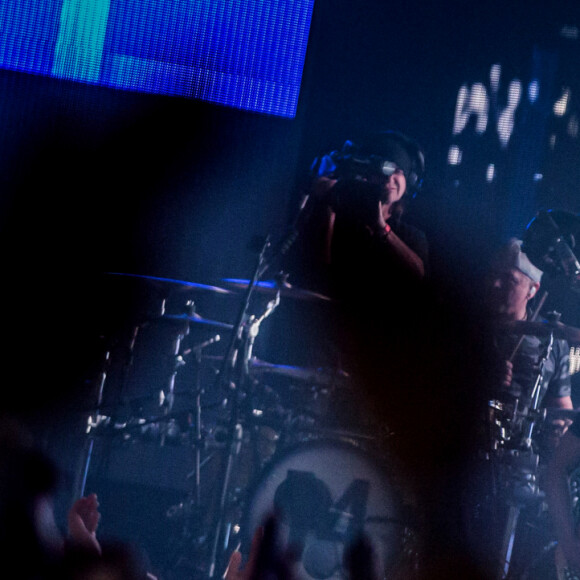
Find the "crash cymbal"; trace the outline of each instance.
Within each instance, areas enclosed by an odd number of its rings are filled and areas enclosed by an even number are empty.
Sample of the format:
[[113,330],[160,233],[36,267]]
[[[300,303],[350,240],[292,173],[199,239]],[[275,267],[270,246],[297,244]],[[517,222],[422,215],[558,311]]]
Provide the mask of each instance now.
[[[350,375],[344,371],[337,369],[315,368],[310,368],[269,363],[252,356],[248,365],[250,373],[255,375],[260,374],[272,374],[300,380],[307,383],[325,386],[345,386],[350,380]],[[222,362],[224,357],[221,355],[203,355],[203,360],[218,362]]]
[[254,357],[250,360],[249,364],[250,372],[255,373],[267,373],[279,375],[300,380],[312,384],[327,386],[334,386],[341,383],[346,383],[349,378],[348,373],[337,369],[313,368],[307,368],[294,366],[274,364],[260,360]]
[[[279,289],[281,296],[303,300],[324,301],[332,301],[332,299],[319,293],[303,289],[296,287],[285,281],[279,283],[273,279],[266,281],[259,281],[255,283],[254,290],[260,293],[274,295]],[[222,280],[223,283],[234,288],[247,289],[251,283],[251,280],[227,278]]]
[[164,315],[160,317],[160,320],[178,321],[183,321],[191,323],[195,325],[209,326],[209,327],[226,329],[228,330],[232,330],[234,326],[231,324],[217,321],[205,318],[197,314],[190,315],[182,314],[175,314],[171,315]]
[[117,276],[121,276],[140,279],[144,280],[159,289],[165,290],[169,289],[172,291],[180,292],[195,291],[205,291],[220,294],[232,294],[232,291],[220,287],[209,285],[173,279],[167,278],[127,273],[107,272],[106,275]]
[[553,333],[555,338],[567,340],[568,342],[580,344],[580,329],[565,325],[559,321],[555,323],[544,321],[515,321],[504,325],[504,329],[508,332],[519,335],[548,336]]

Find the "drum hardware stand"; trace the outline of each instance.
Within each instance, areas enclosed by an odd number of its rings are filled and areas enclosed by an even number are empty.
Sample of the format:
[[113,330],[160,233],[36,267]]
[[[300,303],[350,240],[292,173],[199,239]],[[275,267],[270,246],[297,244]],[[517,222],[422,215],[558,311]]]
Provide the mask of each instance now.
[[[531,405],[526,414],[520,448],[517,457],[519,465],[516,465],[516,474],[511,474],[513,487],[510,491],[513,497],[509,501],[509,510],[503,536],[498,574],[498,579],[502,580],[509,577],[512,555],[518,522],[522,507],[531,500],[540,498],[542,494],[537,485],[536,479],[539,456],[533,450],[533,436],[537,420],[542,414],[540,407],[540,397],[546,362],[552,351],[554,340],[554,335],[552,331],[543,357],[539,365],[539,369],[531,396]],[[520,487],[522,482],[515,480],[519,476],[523,476],[524,487]],[[518,491],[522,496],[517,498]]]
[[195,354],[194,394],[195,398],[194,419],[194,438],[193,442],[194,452],[194,468],[191,472],[187,474],[187,480],[193,479],[193,491],[189,494],[190,498],[184,502],[169,508],[167,515],[169,519],[184,512],[186,518],[182,535],[185,539],[190,535],[189,520],[190,515],[198,515],[201,508],[201,469],[205,463],[212,458],[206,458],[205,462],[201,462],[201,450],[203,445],[201,411],[201,397],[204,391],[201,385],[200,369],[203,349],[212,344],[221,340],[221,336],[218,334],[213,337],[203,342],[184,351],[183,356],[191,354]]

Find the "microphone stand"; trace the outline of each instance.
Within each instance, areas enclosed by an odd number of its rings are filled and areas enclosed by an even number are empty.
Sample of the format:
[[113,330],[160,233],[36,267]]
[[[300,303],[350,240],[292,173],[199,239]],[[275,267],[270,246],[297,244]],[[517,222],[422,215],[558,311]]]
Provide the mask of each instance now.
[[[227,441],[229,452],[223,466],[218,509],[214,520],[212,545],[208,568],[208,578],[214,578],[219,540],[225,517],[226,500],[234,457],[239,453],[243,434],[239,418],[239,397],[242,384],[248,373],[248,363],[260,323],[278,306],[280,295],[280,285],[284,282],[281,274],[276,275],[278,290],[275,300],[270,302],[265,313],[259,318],[251,317],[247,331],[246,342],[242,357],[238,357],[239,351],[239,343],[243,342],[243,328],[248,319],[247,313],[251,296],[256,283],[270,270],[275,263],[283,258],[299,236],[303,221],[307,218],[310,206],[309,202],[309,194],[303,196],[297,213],[288,232],[278,243],[267,259],[266,256],[271,247],[270,236],[266,237],[261,249],[252,278],[247,289],[232,332],[229,346],[216,379],[216,387],[225,386],[227,392],[231,394],[231,413]],[[234,374],[237,365],[238,375]]]
[[[266,252],[270,247],[270,239],[268,235],[262,246],[251,281],[246,290],[231,337],[227,351],[216,379],[216,388],[225,387],[229,394],[228,398],[231,405],[231,411],[228,432],[227,443],[229,451],[222,468],[221,479],[221,487],[219,487],[219,502],[213,524],[213,534],[211,550],[208,565],[208,577],[213,578],[215,573],[219,541],[225,517],[227,496],[234,459],[239,452],[243,434],[239,414],[239,397],[244,377],[243,373],[243,367],[238,359],[238,353],[251,297],[255,286],[260,276],[268,267],[265,263]],[[241,369],[242,373],[237,378],[234,372],[236,368]]]

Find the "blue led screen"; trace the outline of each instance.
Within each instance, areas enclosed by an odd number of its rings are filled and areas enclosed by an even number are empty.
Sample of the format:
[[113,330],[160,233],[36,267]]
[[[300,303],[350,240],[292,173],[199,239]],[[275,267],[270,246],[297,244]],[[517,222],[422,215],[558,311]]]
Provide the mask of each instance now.
[[292,118],[296,113],[314,0],[3,0],[0,4],[0,67],[8,69],[129,90],[193,98],[233,107]]

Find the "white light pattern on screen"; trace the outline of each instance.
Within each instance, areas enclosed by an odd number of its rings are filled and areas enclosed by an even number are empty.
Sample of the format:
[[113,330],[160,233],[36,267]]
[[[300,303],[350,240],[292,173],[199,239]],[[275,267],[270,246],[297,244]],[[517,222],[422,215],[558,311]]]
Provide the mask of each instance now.
[[490,87],[493,92],[497,92],[499,89],[500,80],[501,76],[501,64],[493,64],[490,69]]
[[[465,84],[460,87],[457,96],[452,134],[457,136],[464,131],[471,117],[475,117],[475,133],[482,134],[486,132],[490,115],[490,94],[494,96],[494,103],[499,102],[498,94],[501,88],[501,76],[502,72],[501,65],[497,63],[491,66],[489,76],[489,90],[483,83],[477,82],[469,86]],[[496,113],[497,121],[495,127],[500,145],[505,148],[508,144],[514,129],[516,111],[519,105],[523,89],[521,81],[513,78],[509,83],[504,107],[498,106]],[[537,96],[539,89],[538,81],[533,81],[533,86],[528,89],[528,94]]]
[[553,111],[556,116],[561,117],[565,115],[567,109],[569,98],[571,93],[570,89],[565,87],[563,90],[561,97],[558,98],[554,104]]
[[507,105],[500,114],[497,123],[497,130],[500,143],[503,147],[506,147],[512,134],[514,126],[515,113],[521,98],[521,83],[518,79],[511,81],[508,90],[508,94]]
[[[457,94],[452,131],[453,137],[462,134],[468,127],[479,136],[491,130],[496,132],[499,146],[503,149],[507,149],[515,128],[517,112],[523,101],[522,97],[525,93],[530,106],[538,106],[541,89],[540,81],[536,78],[531,79],[526,87],[518,78],[511,79],[508,83],[502,81],[502,66],[495,62],[489,69],[488,85],[481,82],[475,82],[470,85],[466,83],[460,86]],[[576,140],[580,134],[580,120],[578,114],[569,111],[573,93],[569,87],[564,86],[552,106],[553,116],[560,117],[569,116],[566,125],[567,134]],[[453,142],[448,151],[447,165],[460,165],[464,159],[463,151]],[[551,149],[555,149],[556,135],[552,133],[548,139],[548,144]],[[577,27],[570,27],[569,37],[576,39],[578,32]],[[537,181],[542,177],[537,174],[532,178]],[[489,169],[486,180],[489,180]],[[496,119],[494,124],[491,119]]]
[[457,165],[461,163],[462,152],[460,148],[456,145],[452,145],[449,150],[448,155],[448,164],[453,165]]
[[570,374],[574,374],[580,371],[580,347],[571,347],[570,352]]
[[469,89],[465,84],[460,88],[456,105],[455,117],[453,131],[454,135],[460,134],[465,128],[469,120],[472,116],[476,116],[476,123],[475,128],[476,132],[480,134],[484,133],[487,127],[489,105],[489,101],[485,87],[482,83],[476,83]]
[[486,174],[486,178],[487,182],[492,182],[495,176],[495,165],[493,164],[489,164],[487,170]]

